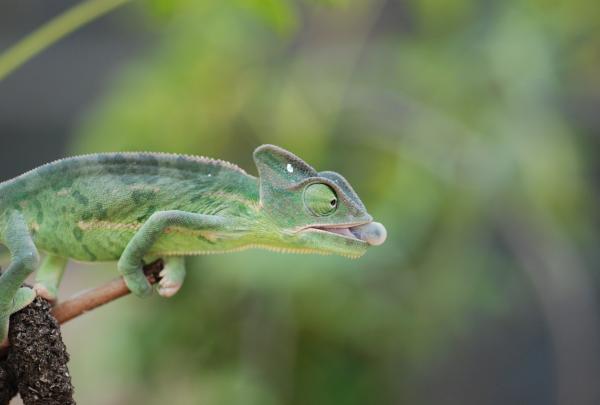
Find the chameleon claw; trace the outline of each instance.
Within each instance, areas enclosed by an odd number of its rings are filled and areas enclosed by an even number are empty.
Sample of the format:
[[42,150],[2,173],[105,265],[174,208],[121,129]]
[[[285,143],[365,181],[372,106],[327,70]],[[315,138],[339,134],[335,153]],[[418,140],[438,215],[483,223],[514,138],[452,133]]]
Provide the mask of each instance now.
[[161,278],[158,284],[158,292],[162,297],[169,298],[176,294],[182,286],[182,283],[168,278],[169,277],[164,277],[162,271],[160,274]]
[[160,295],[165,298],[169,298],[173,296],[179,291],[180,287],[181,286],[176,286],[178,287],[159,287],[158,290],[159,295]]

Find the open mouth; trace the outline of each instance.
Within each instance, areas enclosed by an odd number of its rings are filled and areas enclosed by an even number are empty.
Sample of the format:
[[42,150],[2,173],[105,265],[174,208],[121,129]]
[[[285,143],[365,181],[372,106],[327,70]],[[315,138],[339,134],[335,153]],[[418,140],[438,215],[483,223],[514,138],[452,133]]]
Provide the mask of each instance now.
[[352,232],[352,227],[337,227],[318,226],[307,228],[307,229],[319,231],[328,233],[332,233],[350,239],[359,240],[357,241],[367,242],[363,240],[358,235]]
[[387,233],[384,226],[377,222],[369,222],[360,224],[342,225],[312,226],[303,229],[302,231],[312,231],[333,234],[352,240],[374,246],[381,245],[385,240],[387,236]]

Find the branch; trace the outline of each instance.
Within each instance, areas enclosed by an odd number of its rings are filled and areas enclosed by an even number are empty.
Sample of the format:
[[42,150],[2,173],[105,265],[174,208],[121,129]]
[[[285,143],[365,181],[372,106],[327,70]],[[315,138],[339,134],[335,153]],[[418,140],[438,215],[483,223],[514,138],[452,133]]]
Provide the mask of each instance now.
[[[80,293],[53,307],[50,312],[55,317],[59,324],[63,324],[83,314],[110,302],[127,295],[131,293],[121,276],[101,286]],[[144,266],[143,270],[148,280],[152,284],[156,284],[160,278],[159,273],[164,267],[164,263],[161,259]],[[0,359],[5,358],[8,351],[9,346],[0,347]]]
[[[119,277],[101,286],[82,292],[67,300],[56,305],[51,312],[52,314],[60,324],[64,324],[70,320],[105,304],[129,294],[130,292],[123,279]],[[152,284],[159,282],[159,273],[164,268],[164,264],[162,260],[158,260],[145,266],[144,267],[144,272],[148,280]]]

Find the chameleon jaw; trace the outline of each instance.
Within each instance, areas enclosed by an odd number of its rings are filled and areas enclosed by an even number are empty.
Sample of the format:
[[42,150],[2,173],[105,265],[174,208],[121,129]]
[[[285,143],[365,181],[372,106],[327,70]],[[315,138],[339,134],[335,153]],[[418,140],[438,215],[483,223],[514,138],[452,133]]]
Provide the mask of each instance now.
[[354,242],[367,245],[367,242],[357,237],[351,232],[350,227],[309,227],[301,230],[300,232],[316,232],[346,239],[351,240]]
[[387,237],[387,232],[384,226],[380,223],[372,221],[354,224],[350,224],[319,226],[311,226],[301,229],[301,231],[324,232],[322,233],[332,234],[351,240],[354,242],[361,243],[371,246],[377,246],[383,244]]
[[354,228],[368,224],[371,221],[365,222],[361,222],[341,224],[323,225],[319,224],[307,225],[297,230],[296,232],[301,233],[314,232],[342,238],[361,244],[369,244],[351,230]]

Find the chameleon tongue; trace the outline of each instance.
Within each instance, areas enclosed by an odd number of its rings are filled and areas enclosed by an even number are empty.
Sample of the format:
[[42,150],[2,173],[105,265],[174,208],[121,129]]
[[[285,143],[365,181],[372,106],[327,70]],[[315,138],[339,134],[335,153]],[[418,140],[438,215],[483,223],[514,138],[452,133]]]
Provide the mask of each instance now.
[[363,241],[373,246],[377,246],[383,244],[387,237],[387,232],[385,228],[381,223],[375,222],[371,222],[360,226],[348,227],[322,227],[321,229],[331,233],[335,233],[347,237]]
[[352,238],[356,238],[356,236],[351,232],[349,228],[335,228],[331,227],[333,228],[322,228],[329,232],[334,233],[347,237]]

